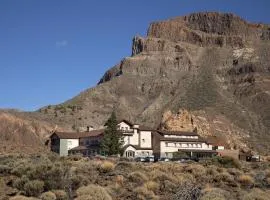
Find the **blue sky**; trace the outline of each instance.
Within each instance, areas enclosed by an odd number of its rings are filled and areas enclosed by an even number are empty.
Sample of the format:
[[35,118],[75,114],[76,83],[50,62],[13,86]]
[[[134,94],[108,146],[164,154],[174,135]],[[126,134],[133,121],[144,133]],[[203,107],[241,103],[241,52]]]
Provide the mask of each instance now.
[[117,63],[123,58],[131,54],[131,42],[134,35],[145,35],[150,22],[179,16],[199,11],[211,11],[232,12],[252,22],[270,23],[270,0],[162,0],[139,0],[135,1],[121,0],[26,0],[0,0],[0,108],[15,108],[28,111],[32,111],[49,104],[58,104],[76,95],[87,88],[95,86],[105,71]]

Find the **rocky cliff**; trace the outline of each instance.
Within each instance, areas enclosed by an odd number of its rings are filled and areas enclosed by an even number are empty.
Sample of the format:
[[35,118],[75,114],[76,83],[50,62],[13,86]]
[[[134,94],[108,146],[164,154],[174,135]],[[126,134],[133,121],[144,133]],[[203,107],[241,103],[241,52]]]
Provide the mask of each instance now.
[[114,108],[119,118],[123,118],[157,128],[161,125],[163,113],[170,112],[172,116],[177,114],[181,109],[186,109],[191,114],[194,124],[192,128],[196,125],[200,135],[221,135],[227,138],[232,146],[246,146],[261,151],[270,151],[270,136],[269,132],[270,124],[270,65],[270,25],[249,23],[234,14],[207,12],[204,13],[197,13],[151,24],[146,37],[135,36],[133,40],[132,55],[123,59],[120,63],[107,71],[101,79],[97,86],[84,91],[77,96],[60,105],[43,107],[39,110],[41,119],[55,123],[68,129],[76,129],[90,125],[98,128],[104,123]]

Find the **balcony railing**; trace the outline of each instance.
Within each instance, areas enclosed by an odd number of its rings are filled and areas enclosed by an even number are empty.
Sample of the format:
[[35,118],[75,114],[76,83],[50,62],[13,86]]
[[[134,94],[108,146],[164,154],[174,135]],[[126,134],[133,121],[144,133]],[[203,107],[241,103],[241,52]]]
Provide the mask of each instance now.
[[120,132],[124,134],[127,133],[127,134],[132,133],[134,133],[134,130],[132,129],[127,130],[121,129],[119,129]]

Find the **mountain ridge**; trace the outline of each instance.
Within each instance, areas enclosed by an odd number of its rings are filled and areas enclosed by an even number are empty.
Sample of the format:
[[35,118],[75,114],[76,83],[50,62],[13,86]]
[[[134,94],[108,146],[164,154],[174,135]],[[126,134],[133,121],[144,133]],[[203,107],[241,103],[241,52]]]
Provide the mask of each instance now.
[[146,37],[134,36],[131,56],[123,59],[116,65],[106,72],[95,87],[88,89],[71,99],[58,105],[41,108],[38,113],[33,113],[29,115],[38,116],[39,120],[55,124],[64,129],[83,130],[88,124],[97,128],[101,127],[109,116],[112,110],[116,110],[117,116],[155,128],[162,127],[171,128],[162,123],[163,114],[170,112],[171,118],[175,120],[175,116],[181,117],[179,110],[186,109],[193,117],[197,123],[199,134],[206,135],[217,135],[225,138],[229,141],[231,148],[249,148],[263,152],[269,152],[270,106],[266,103],[270,101],[270,69],[269,65],[270,57],[270,25],[249,23],[234,14],[211,12],[202,12],[163,21],[155,22],[150,24]]

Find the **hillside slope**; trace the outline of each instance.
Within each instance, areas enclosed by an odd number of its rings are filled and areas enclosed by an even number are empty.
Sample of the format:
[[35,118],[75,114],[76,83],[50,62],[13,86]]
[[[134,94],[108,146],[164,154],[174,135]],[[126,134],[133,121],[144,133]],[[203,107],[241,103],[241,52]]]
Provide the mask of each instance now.
[[246,143],[251,148],[264,152],[270,152],[270,83],[270,25],[248,23],[236,15],[225,13],[208,13],[197,13],[151,24],[146,38],[137,36],[133,39],[132,56],[124,58],[120,63],[107,71],[101,79],[97,86],[82,92],[75,97],[57,106],[48,106],[40,109],[40,119],[55,123],[68,129],[79,129],[88,125],[92,125],[97,128],[103,125],[113,109],[115,109],[119,118],[123,118],[156,128],[161,127],[171,128],[162,124],[163,114],[169,112],[176,116],[179,110],[186,109],[193,117],[200,134],[205,135],[220,135],[227,138],[231,146],[245,148]]

